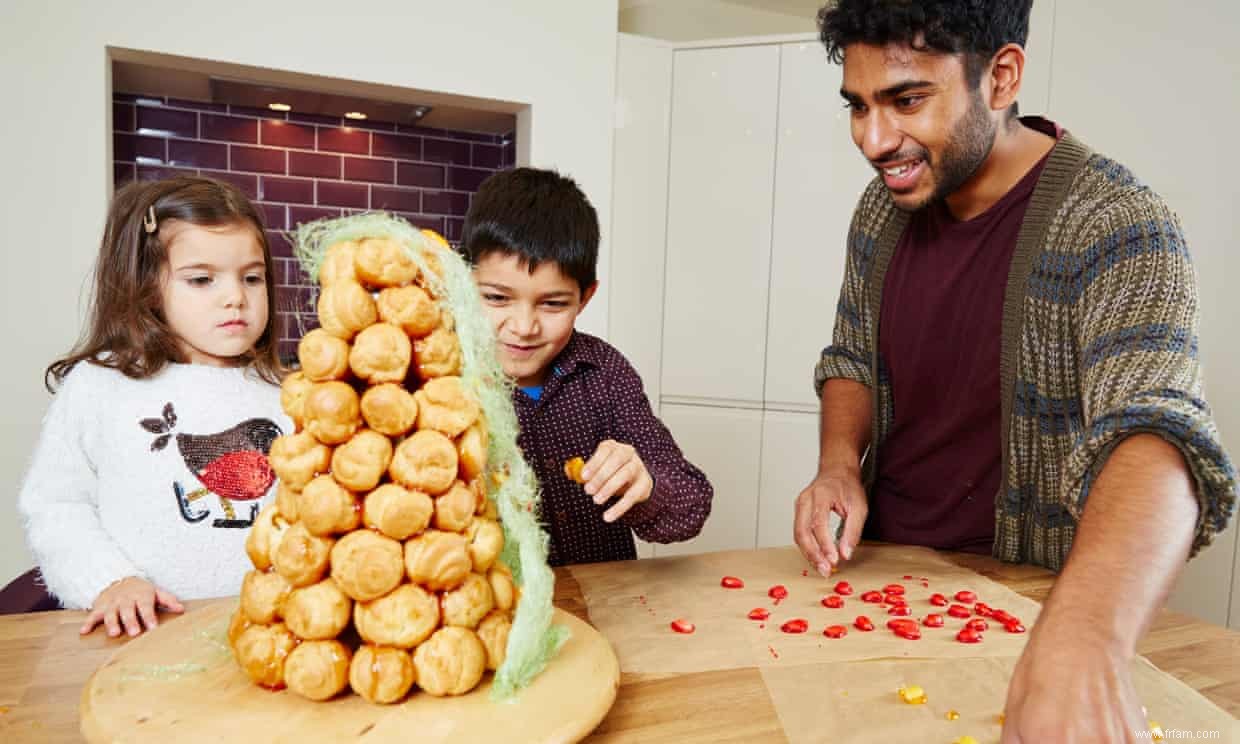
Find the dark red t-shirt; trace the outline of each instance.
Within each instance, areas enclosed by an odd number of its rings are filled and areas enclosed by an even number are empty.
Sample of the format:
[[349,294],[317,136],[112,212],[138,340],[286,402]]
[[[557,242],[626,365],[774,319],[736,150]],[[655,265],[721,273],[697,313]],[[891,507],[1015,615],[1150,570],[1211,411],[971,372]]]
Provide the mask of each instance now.
[[[1000,486],[1000,346],[1004,292],[1020,226],[1045,158],[986,212],[966,222],[954,219],[942,201],[913,214],[896,248],[884,281],[879,334],[880,362],[891,382],[894,411],[893,425],[879,452],[877,476],[864,535],[878,540],[990,554],[994,536],[995,498]],[[1024,120],[1026,124],[1057,137],[1055,125],[1044,120]]]

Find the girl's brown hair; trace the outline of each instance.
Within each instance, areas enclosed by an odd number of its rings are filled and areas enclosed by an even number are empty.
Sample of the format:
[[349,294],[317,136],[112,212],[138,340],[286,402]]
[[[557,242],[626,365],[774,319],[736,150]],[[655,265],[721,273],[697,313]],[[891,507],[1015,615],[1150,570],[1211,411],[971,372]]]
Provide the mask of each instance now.
[[276,305],[273,263],[261,216],[250,201],[234,185],[208,178],[184,177],[165,180],[129,183],[114,194],[93,276],[93,286],[87,328],[69,355],[52,363],[45,372],[45,384],[53,393],[77,363],[84,361],[117,370],[134,380],[152,377],[170,363],[187,362],[176,337],[166,322],[161,301],[161,284],[169,254],[158,229],[148,233],[144,225],[153,211],[156,228],[168,220],[180,220],[204,227],[238,224],[251,226],[263,250],[269,320],[253,351],[237,359],[241,364],[250,366],[265,380],[277,385],[284,373],[277,354],[275,326]]

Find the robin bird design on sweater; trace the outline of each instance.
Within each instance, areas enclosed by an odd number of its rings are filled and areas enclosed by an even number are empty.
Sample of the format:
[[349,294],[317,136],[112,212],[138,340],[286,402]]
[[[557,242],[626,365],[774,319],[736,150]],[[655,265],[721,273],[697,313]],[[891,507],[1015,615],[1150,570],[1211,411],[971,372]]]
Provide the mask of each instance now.
[[[201,522],[210,515],[209,509],[199,509],[194,506],[195,502],[212,493],[219,498],[225,517],[214,519],[211,526],[221,528],[249,528],[259,510],[259,501],[269,490],[276,477],[267,459],[272,442],[283,433],[277,424],[266,418],[252,418],[222,432],[201,435],[179,432],[175,434],[176,445],[187,467],[197,478],[202,487],[187,492],[181,482],[173,481],[173,490],[181,517],[189,523]],[[142,419],[139,423],[143,429],[157,436],[151,445],[151,452],[162,451],[172,439],[177,420],[173,405],[170,401],[164,407],[160,417]],[[234,502],[249,502],[249,518],[238,518]]]

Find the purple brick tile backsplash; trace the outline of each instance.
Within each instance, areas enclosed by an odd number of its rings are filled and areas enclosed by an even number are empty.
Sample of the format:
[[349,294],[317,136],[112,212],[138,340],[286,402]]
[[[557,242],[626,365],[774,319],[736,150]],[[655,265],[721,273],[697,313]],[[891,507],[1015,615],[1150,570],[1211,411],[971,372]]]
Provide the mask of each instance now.
[[269,120],[261,122],[260,128],[261,136],[261,141],[263,145],[305,149],[314,149],[316,133],[315,127],[302,124]]
[[425,213],[463,216],[468,210],[470,195],[466,193],[425,191],[422,196],[422,209]]
[[413,186],[437,189],[443,188],[445,183],[445,167],[421,163],[403,162],[397,162],[397,184],[404,186]]
[[136,109],[136,127],[141,134],[152,134],[158,136],[172,136],[188,138],[196,138],[198,134],[198,112],[178,110],[159,107],[140,105]]
[[236,186],[248,197],[253,200],[259,200],[258,185],[258,176],[253,174],[225,171],[220,171],[201,169],[200,175],[214,178],[231,183]]
[[472,157],[471,158],[471,164],[476,167],[495,169],[499,167],[501,163],[503,155],[501,146],[495,145],[477,143],[471,146]]
[[288,152],[289,158],[289,175],[299,176],[339,179],[341,175],[341,156],[292,150]]
[[421,210],[422,192],[416,189],[396,188],[375,185],[371,189],[371,207],[376,209],[405,212],[417,212]]
[[287,207],[282,204],[257,203],[262,213],[265,227],[269,230],[283,230],[287,228]]
[[374,133],[372,137],[373,156],[389,156],[409,160],[420,160],[422,153],[422,140],[418,137],[394,134]]
[[425,160],[434,162],[466,165],[470,163],[471,153],[471,147],[469,141],[457,141],[432,138],[425,138],[423,142],[423,156]]
[[357,209],[366,209],[369,205],[369,187],[364,184],[330,181],[318,181],[317,186],[317,204],[327,206],[345,207]]
[[342,216],[342,209],[334,207],[318,207],[290,206],[288,219],[290,227],[294,227],[302,223],[309,222],[327,217],[337,217]]
[[286,172],[286,151],[281,149],[252,147],[239,145],[230,145],[231,155],[230,165],[232,170],[282,174]]
[[157,162],[161,163],[166,161],[166,139],[121,133],[114,133],[113,138],[113,161],[137,162],[138,157],[143,158],[142,162],[147,163]]
[[249,144],[258,144],[258,120],[253,119],[206,113],[201,115],[200,122],[202,139],[225,141]]
[[344,179],[348,181],[363,181],[375,183],[390,184],[394,183],[394,160],[352,157],[345,156],[343,166]]
[[456,191],[475,192],[483,181],[495,171],[487,169],[453,167],[448,170],[448,176],[447,187]]
[[262,176],[260,182],[260,191],[259,198],[270,201],[303,204],[314,204],[314,181],[309,179],[296,179],[271,176]]
[[173,139],[168,141],[168,161],[170,165],[182,167],[192,167],[216,169],[228,169],[228,146],[220,143]]
[[373,209],[392,212],[420,227],[432,229],[456,242],[472,194],[486,177],[515,163],[513,136],[462,132],[377,121],[355,122],[339,118],[293,112],[285,114],[259,109],[118,93],[113,96],[114,183],[118,187],[130,181],[198,174],[232,182],[257,203],[266,224],[268,241],[276,262],[277,306],[274,313],[284,358],[295,359],[297,339],[318,325],[313,305],[317,292],[295,262],[287,237],[300,223]]
[[129,103],[118,102],[113,103],[113,128],[115,132],[132,132],[135,127],[135,117],[134,106]]
[[114,185],[117,189],[126,183],[134,180],[136,171],[133,163],[114,162]]
[[371,132],[349,128],[318,127],[318,150],[326,151],[367,155],[370,153],[370,142]]

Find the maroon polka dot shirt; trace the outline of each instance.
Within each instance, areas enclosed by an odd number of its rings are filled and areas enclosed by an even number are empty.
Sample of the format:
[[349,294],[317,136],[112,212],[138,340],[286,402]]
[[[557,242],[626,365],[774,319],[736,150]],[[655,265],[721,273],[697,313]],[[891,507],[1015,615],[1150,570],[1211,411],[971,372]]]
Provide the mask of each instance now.
[[[654,415],[637,372],[619,351],[600,339],[575,331],[564,349],[556,358],[538,401],[518,389],[514,393],[514,403],[521,428],[518,443],[538,477],[542,490],[541,518],[550,536],[550,564],[559,565],[637,558],[633,533],[647,542],[667,543],[683,541],[697,536],[710,512],[713,490],[704,473],[686,460],[665,425]],[[575,456],[588,460],[602,441],[609,439],[634,446],[655,483],[649,500],[635,506],[614,523],[606,523],[601,516],[618,498],[597,506],[581,485],[568,479],[563,470],[564,463]]]

